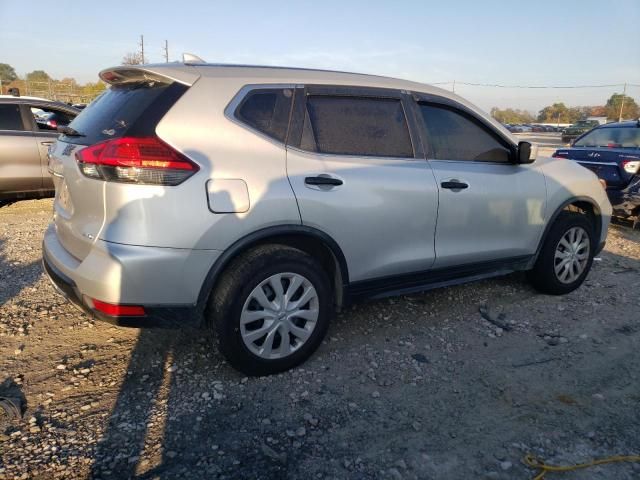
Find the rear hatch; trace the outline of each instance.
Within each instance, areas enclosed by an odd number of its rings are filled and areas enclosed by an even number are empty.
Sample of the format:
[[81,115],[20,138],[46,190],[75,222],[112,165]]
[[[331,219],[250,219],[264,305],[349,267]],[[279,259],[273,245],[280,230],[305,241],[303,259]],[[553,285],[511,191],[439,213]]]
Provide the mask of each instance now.
[[[122,67],[101,72],[101,78],[112,85],[85,108],[60,136],[50,153],[49,169],[53,176],[56,192],[54,203],[54,223],[58,239],[68,252],[79,260],[83,260],[89,252],[93,243],[98,239],[104,226],[107,207],[105,189],[108,182],[139,182],[147,184],[166,180],[166,174],[159,171],[158,165],[169,164],[165,146],[159,141],[155,145],[155,127],[171,107],[198,77],[188,72],[181,75],[181,71],[174,68],[164,69]],[[134,152],[138,163],[122,162],[123,152]],[[156,155],[160,160],[145,160],[145,152]],[[143,179],[132,176],[141,172],[146,175]],[[140,168],[140,158],[148,163]]]

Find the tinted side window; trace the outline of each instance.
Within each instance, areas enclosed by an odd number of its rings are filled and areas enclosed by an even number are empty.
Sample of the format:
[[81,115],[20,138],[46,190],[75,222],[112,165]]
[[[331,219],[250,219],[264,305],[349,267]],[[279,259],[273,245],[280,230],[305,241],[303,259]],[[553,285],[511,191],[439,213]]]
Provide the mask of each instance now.
[[510,152],[508,148],[484,128],[464,115],[446,107],[428,104],[421,104],[420,108],[427,130],[428,141],[432,152],[432,158],[437,159],[474,161],[510,162]]
[[302,148],[322,153],[352,155],[396,157],[413,157],[414,155],[405,115],[400,101],[396,99],[338,96],[316,96],[312,95],[307,97],[307,110],[305,116],[302,138]]
[[5,104],[0,106],[0,130],[6,130],[21,131],[25,130],[22,119],[19,105]]
[[259,89],[251,92],[246,96],[236,111],[236,116],[243,122],[261,132],[280,141],[284,142],[286,137],[293,94],[292,89]]

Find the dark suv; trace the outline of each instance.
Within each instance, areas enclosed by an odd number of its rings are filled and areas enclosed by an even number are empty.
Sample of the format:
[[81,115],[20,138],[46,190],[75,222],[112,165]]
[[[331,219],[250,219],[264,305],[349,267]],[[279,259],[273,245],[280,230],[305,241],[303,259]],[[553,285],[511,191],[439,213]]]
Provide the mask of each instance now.
[[562,136],[561,138],[563,143],[568,143],[586,132],[594,128],[599,126],[601,124],[596,120],[581,120],[577,122],[566,128],[562,132]]

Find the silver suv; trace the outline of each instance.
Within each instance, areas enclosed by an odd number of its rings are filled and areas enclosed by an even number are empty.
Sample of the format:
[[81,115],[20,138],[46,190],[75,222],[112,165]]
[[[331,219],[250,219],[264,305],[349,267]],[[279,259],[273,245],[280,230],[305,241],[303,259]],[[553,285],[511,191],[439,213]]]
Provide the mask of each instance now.
[[56,185],[53,222],[46,232],[43,246],[44,268],[61,293],[95,317],[126,327],[207,325],[215,328],[220,349],[234,367],[248,374],[268,374],[288,369],[308,358],[322,341],[333,313],[353,301],[415,292],[525,270],[535,287],[544,293],[569,293],[583,282],[595,256],[604,246],[612,208],[595,174],[573,162],[546,158],[530,159],[530,143],[517,144],[503,127],[465,100],[439,88],[390,78],[315,70],[196,64],[168,64],[136,67],[122,66],[102,71],[99,76],[112,86],[81,113],[61,135],[51,153],[50,166]]
[[53,196],[54,186],[51,177],[47,171],[47,154],[49,146],[53,144],[58,136],[57,127],[69,124],[80,111],[66,104],[33,97],[20,97],[0,95],[0,206],[22,199]]

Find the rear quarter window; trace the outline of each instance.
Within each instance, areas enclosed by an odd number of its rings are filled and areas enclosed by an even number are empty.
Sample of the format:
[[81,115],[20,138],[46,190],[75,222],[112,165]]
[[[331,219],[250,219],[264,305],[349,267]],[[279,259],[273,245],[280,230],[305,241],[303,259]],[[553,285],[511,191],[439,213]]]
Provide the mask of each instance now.
[[293,94],[292,89],[257,89],[249,92],[244,98],[236,110],[236,118],[247,125],[270,137],[282,142],[286,140],[287,131],[291,109]]

